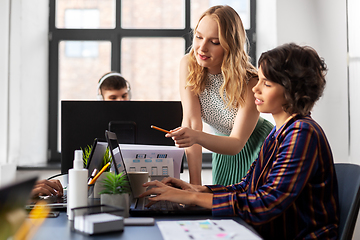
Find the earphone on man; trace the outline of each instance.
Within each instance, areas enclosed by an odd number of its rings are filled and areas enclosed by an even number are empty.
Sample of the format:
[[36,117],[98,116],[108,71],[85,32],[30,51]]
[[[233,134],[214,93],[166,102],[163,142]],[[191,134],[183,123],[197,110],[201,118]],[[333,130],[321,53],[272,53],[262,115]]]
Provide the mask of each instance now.
[[131,92],[130,83],[119,73],[113,72],[109,72],[111,73],[106,74],[99,80],[97,90],[97,99],[100,100],[104,100],[100,90],[100,88],[103,82],[108,78],[112,76],[117,76],[123,78],[126,84],[128,92],[129,98],[130,100],[131,98]]

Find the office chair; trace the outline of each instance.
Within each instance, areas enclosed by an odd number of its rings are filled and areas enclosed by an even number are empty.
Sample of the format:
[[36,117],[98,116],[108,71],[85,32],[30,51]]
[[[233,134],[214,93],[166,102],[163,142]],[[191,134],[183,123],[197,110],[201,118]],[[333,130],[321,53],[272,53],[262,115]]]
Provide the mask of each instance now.
[[341,163],[335,163],[335,169],[337,177],[338,182],[339,202],[340,211],[339,234],[338,240],[347,240],[352,239],[353,234],[358,215],[360,204],[360,166],[355,164]]

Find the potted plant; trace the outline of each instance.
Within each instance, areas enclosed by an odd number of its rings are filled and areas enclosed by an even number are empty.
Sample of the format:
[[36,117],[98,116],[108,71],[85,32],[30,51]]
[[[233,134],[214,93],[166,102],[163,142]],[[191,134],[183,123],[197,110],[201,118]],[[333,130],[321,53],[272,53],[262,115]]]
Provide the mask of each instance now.
[[124,209],[124,217],[129,217],[129,199],[130,187],[127,175],[123,172],[116,174],[110,171],[102,181],[102,186],[103,190],[99,193],[100,195],[101,204],[112,206],[119,207]]

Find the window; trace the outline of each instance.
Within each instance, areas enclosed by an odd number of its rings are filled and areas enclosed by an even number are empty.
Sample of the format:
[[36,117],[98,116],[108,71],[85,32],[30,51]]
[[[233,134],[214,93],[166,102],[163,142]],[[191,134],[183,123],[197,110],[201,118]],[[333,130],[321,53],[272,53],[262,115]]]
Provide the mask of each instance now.
[[99,28],[99,9],[65,9],[64,23],[64,28],[80,29],[84,29],[89,28],[94,29]]
[[191,30],[195,25],[200,15],[211,6],[221,4],[231,6],[240,14],[247,32],[250,44],[249,52],[251,57],[255,59],[255,0],[100,0],[51,0],[50,4],[49,35],[49,161],[59,162],[61,149],[60,142],[60,100],[96,100],[98,81],[103,74],[110,71],[120,72],[131,84],[133,100],[154,100],[158,101],[180,100],[178,88],[178,68],[180,60],[191,44]]

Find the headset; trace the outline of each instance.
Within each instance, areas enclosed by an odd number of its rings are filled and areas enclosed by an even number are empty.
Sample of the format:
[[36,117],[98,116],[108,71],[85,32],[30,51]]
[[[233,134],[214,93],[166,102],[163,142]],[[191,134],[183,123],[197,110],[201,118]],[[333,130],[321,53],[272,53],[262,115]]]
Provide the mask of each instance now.
[[116,76],[120,77],[124,79],[126,83],[129,97],[130,100],[131,98],[131,90],[130,83],[119,73],[113,72],[109,72],[111,73],[106,74],[99,80],[97,90],[97,99],[100,100],[104,100],[100,90],[100,88],[103,82],[108,78],[112,76]]

